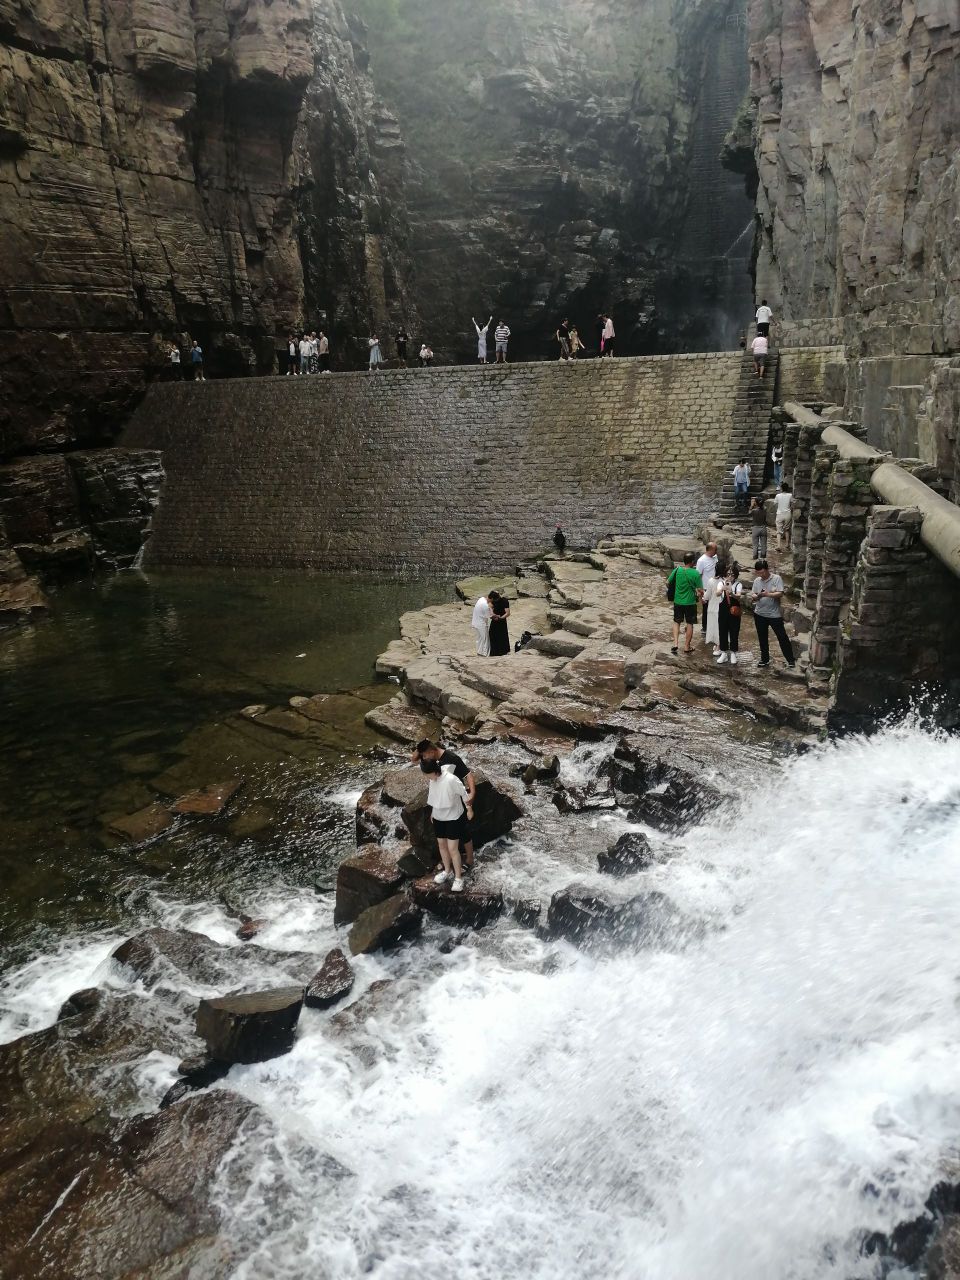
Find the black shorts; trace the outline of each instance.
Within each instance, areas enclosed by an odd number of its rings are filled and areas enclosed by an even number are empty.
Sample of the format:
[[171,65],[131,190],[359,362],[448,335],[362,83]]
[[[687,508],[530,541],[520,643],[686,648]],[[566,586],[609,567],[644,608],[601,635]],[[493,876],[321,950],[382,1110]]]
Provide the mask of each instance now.
[[757,336],[769,336],[770,322],[757,322]]
[[443,820],[433,819],[433,827],[437,837],[445,839],[469,840],[469,827],[466,812],[463,812],[458,819],[450,820]]
[[697,620],[697,605],[682,605],[674,604],[673,619],[675,623],[686,623],[692,625],[696,624]]

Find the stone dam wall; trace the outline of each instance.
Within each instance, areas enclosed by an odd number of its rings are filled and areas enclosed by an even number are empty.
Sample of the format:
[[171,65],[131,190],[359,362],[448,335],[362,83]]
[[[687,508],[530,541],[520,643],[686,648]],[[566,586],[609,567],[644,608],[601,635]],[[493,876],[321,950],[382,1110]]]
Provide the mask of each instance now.
[[153,386],[127,425],[125,446],[161,449],[166,479],[146,554],[147,564],[378,569],[416,565],[457,571],[506,567],[546,545],[560,522],[573,545],[589,545],[607,534],[687,532],[716,508],[731,440],[742,357],[738,352],[582,362],[403,370],[297,378],[278,377]]

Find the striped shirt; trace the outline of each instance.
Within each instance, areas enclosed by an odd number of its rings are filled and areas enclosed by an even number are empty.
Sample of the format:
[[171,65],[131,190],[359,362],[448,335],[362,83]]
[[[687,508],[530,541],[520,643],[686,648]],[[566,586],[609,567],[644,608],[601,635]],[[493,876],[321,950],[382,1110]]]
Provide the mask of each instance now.
[[499,343],[505,342],[509,339],[511,331],[507,325],[501,324],[495,329],[495,340]]

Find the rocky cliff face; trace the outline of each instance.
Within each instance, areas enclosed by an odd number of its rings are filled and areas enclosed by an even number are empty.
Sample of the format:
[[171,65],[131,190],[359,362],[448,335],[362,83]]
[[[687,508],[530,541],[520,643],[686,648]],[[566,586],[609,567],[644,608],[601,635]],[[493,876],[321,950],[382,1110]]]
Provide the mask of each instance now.
[[[483,322],[492,313],[505,315],[513,330],[516,355],[555,354],[553,331],[568,311],[593,344],[592,322],[601,307],[613,310],[623,351],[694,349],[719,345],[717,319],[730,297],[729,251],[751,221],[752,208],[739,183],[719,168],[719,146],[746,89],[745,34],[734,4],[678,0],[587,0],[562,6],[550,0],[424,0],[416,5],[354,0],[367,22],[372,71],[379,90],[396,114],[408,148],[407,191],[415,292],[428,334],[448,358],[463,360],[475,351],[471,314]],[[738,287],[749,306],[749,237],[742,238]]]
[[[960,351],[960,6],[949,0],[752,0],[750,7],[752,94],[757,104],[756,145],[759,226],[758,291],[770,297],[782,318],[787,341],[845,341],[851,358],[850,403],[864,413],[874,441],[908,453],[917,449],[916,410],[922,400],[934,406],[953,401],[946,388],[958,375],[948,364],[938,371],[938,386],[923,388],[934,359]],[[939,452],[930,458],[952,473],[956,430],[945,422],[924,432],[927,443],[940,439]]]

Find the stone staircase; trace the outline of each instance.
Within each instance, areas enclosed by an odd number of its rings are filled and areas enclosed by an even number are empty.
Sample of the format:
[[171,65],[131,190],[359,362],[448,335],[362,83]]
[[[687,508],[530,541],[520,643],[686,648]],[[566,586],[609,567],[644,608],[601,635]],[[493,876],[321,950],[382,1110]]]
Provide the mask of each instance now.
[[740,458],[747,458],[752,470],[750,495],[761,493],[763,489],[769,440],[771,413],[774,405],[779,359],[779,352],[770,350],[765,377],[761,380],[754,377],[752,356],[746,353],[743,357],[734,408],[730,446],[724,471],[719,508],[719,518],[724,524],[747,519],[746,512],[738,513],[735,506],[735,493],[732,471]]

